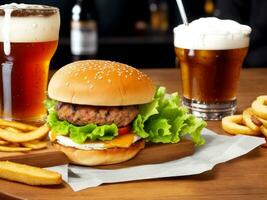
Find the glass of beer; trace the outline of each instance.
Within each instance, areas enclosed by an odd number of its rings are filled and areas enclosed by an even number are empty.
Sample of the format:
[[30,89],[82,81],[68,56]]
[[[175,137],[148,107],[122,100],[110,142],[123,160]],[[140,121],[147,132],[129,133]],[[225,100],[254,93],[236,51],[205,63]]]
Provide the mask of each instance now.
[[60,21],[59,11],[58,8],[40,5],[18,4],[13,3],[0,6],[0,80],[0,117],[10,120],[16,120],[31,123],[42,123],[46,115],[46,110],[43,103],[46,98],[46,93],[50,61],[56,50],[58,42]]
[[174,41],[175,51],[180,67],[181,72],[182,94],[183,94],[182,103],[196,116],[208,120],[219,120],[223,117],[234,113],[237,105],[236,100],[237,88],[241,69],[243,62],[248,50],[251,28],[231,20],[222,20],[215,18],[201,18],[192,22],[188,26],[180,25],[174,28]]

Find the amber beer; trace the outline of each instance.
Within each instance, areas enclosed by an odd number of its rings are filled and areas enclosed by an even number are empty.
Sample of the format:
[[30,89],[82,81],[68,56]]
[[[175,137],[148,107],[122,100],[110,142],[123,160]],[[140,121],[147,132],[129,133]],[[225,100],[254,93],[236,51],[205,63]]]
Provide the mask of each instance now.
[[58,9],[53,7],[21,4],[7,4],[0,7],[0,38],[0,61],[1,65],[0,76],[0,101],[1,117],[8,119],[35,123],[43,120],[46,114],[46,111],[43,102],[46,98],[46,93],[48,74],[50,61],[56,50],[58,42],[59,26],[60,22]]
[[220,119],[224,116],[233,114],[236,108],[236,96],[238,83],[240,72],[244,59],[247,54],[249,41],[249,34],[251,30],[248,26],[241,25],[233,21],[227,20],[220,20],[216,18],[203,18],[193,22],[187,27],[178,27],[174,30],[175,36],[175,52],[180,64],[183,99],[183,104],[188,107],[193,114],[206,119]]
[[182,80],[183,96],[188,99],[192,99],[202,101],[208,103],[215,103],[219,101],[231,101],[236,99],[237,83],[239,79],[240,72],[243,61],[247,53],[248,48],[244,48],[224,50],[193,50],[192,56],[189,49],[175,48],[175,52],[180,62],[182,76]]

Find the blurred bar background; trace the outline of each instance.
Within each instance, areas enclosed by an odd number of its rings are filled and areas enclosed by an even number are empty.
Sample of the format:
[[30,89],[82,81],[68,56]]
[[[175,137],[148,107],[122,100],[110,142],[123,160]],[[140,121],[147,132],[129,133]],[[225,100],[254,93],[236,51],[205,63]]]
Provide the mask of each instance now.
[[[97,15],[98,35],[98,52],[94,55],[79,57],[72,55],[70,45],[70,27],[72,16],[72,10],[77,1],[75,0],[19,0],[15,3],[24,3],[41,4],[55,6],[60,9],[61,17],[61,25],[59,45],[50,67],[56,69],[74,60],[92,58],[118,61],[129,64],[137,68],[160,67],[176,67],[173,43],[173,28],[182,22],[179,14],[175,0],[95,0],[95,11]],[[183,2],[188,16],[188,20],[191,21],[200,17],[211,16],[214,14],[214,0],[184,0]],[[11,3],[15,1],[1,0],[0,4]],[[93,1],[91,0],[83,0],[86,1]]]

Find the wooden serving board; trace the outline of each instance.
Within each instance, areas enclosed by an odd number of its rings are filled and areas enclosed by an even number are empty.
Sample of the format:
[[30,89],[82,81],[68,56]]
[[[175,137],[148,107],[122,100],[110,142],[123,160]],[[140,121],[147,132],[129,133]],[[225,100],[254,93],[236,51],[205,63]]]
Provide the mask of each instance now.
[[178,143],[174,144],[146,144],[145,148],[138,153],[137,156],[128,161],[122,163],[110,165],[102,166],[97,166],[97,168],[106,169],[113,169],[122,168],[140,165],[149,164],[153,164],[166,162],[178,159],[183,157],[188,156],[193,154],[195,150],[193,142],[189,140],[183,140]]
[[[96,168],[110,169],[121,168],[139,165],[148,164],[152,164],[165,162],[177,159],[183,157],[188,156],[194,153],[194,143],[188,140],[183,140],[176,144],[146,144],[146,146],[137,156],[130,160],[119,164],[110,165],[106,166],[99,166]],[[60,151],[56,150],[51,147],[46,149],[33,151],[25,153],[19,152],[0,152],[0,160],[7,160],[30,165],[41,167],[47,167],[65,164],[69,163],[69,161],[65,154]]]
[[58,151],[49,146],[47,149],[37,150],[33,150],[29,152],[0,152],[0,160],[3,161],[7,160],[19,163],[26,164],[39,167],[49,167],[53,166],[66,164],[70,162],[63,152]]

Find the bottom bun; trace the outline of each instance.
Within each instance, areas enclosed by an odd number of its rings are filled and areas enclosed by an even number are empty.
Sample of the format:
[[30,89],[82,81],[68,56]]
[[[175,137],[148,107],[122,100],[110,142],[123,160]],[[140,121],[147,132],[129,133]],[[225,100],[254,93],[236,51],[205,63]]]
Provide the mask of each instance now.
[[63,152],[68,157],[71,162],[71,163],[76,164],[89,166],[104,165],[114,164],[123,162],[128,160],[134,157],[138,152],[144,148],[145,144],[144,140],[139,140],[127,148],[113,148],[101,150],[83,150],[65,146],[62,145],[57,143],[53,143],[53,147]]

